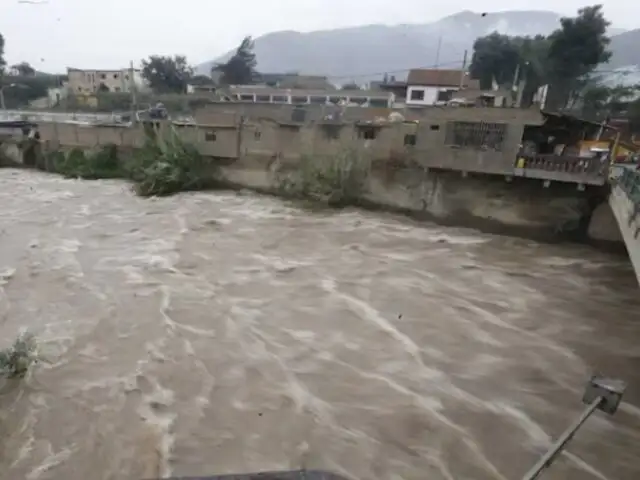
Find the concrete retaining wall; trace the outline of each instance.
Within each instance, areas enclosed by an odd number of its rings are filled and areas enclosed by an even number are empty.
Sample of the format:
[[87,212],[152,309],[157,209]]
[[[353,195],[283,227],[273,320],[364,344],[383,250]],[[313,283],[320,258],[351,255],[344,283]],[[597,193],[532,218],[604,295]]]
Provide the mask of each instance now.
[[[282,124],[272,120],[264,121],[243,120],[239,126],[236,113],[215,113],[197,128],[185,127],[177,128],[187,141],[195,143],[203,154],[224,165],[223,170],[230,181],[241,186],[271,190],[276,188],[275,170],[285,167],[294,170],[304,156],[311,154],[317,162],[351,148],[360,151],[374,162],[368,182],[367,201],[385,208],[395,209],[461,224],[477,221],[553,236],[562,233],[587,234],[588,221],[597,204],[605,201],[606,193],[603,187],[588,187],[581,192],[575,183],[552,182],[546,189],[543,181],[537,179],[447,171],[445,167],[464,155],[468,163],[484,164],[490,154],[504,172],[514,169],[514,157],[508,152],[488,152],[441,147],[425,152],[425,144],[406,145],[406,137],[417,133],[436,137],[444,142],[441,130],[431,130],[431,124],[421,125],[399,123],[381,126],[374,141],[363,138],[357,124],[326,125],[322,124],[300,125]],[[39,126],[43,149],[93,148],[102,144],[113,144],[124,149],[140,147],[145,140],[144,128],[96,127],[49,123]],[[603,214],[594,217],[601,225],[593,228],[596,237],[615,238],[615,229],[599,219]],[[507,144],[514,143],[517,135],[509,133]],[[443,120],[454,113],[439,113]]]
[[[495,230],[548,238],[564,235],[585,236],[594,207],[598,201],[605,202],[605,191],[579,191],[576,185],[558,183],[544,189],[543,182],[516,178],[509,182],[501,176],[473,175],[464,176],[457,172],[434,171],[415,165],[389,168],[373,167],[368,180],[366,200],[372,204],[388,209],[401,211],[425,218],[453,224],[486,227]],[[233,183],[247,187],[268,190],[276,188],[276,173],[285,161],[287,170],[295,169],[297,160],[277,160],[256,156],[239,159],[230,166],[223,167],[223,173]],[[594,240],[621,241],[620,236],[616,240],[617,225],[596,221]]]
[[634,214],[634,205],[625,192],[619,185],[613,185],[609,199],[609,203],[621,231],[628,253],[633,265],[639,284],[640,282],[640,214]]

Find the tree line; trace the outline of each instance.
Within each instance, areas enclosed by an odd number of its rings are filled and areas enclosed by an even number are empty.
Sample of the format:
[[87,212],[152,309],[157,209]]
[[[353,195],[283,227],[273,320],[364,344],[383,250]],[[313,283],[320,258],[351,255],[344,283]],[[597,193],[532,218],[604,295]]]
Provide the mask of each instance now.
[[[28,62],[22,62],[8,67],[5,58],[5,38],[0,34],[0,84],[7,108],[12,108],[29,104],[30,101],[47,96],[48,88],[59,85],[62,80],[66,79],[66,75],[54,75],[37,72]],[[142,61],[142,75],[155,93],[185,93],[188,84],[202,85],[213,84],[212,77],[194,74],[194,70],[183,55],[165,56],[153,55]],[[249,84],[255,82],[259,77],[256,71],[257,61],[253,51],[254,43],[251,37],[245,37],[228,61],[215,64],[211,71],[219,77],[218,84]]]
[[561,108],[575,111],[591,118],[615,115],[639,116],[633,112],[640,112],[640,103],[634,99],[640,88],[633,86],[611,86],[603,83],[603,75],[598,74],[598,67],[607,63],[611,56],[609,48],[610,42],[607,32],[610,23],[604,16],[601,5],[593,5],[579,9],[576,16],[562,18],[558,29],[547,36],[509,36],[495,32],[475,40],[469,72],[472,78],[479,79],[482,89],[489,89],[496,85],[510,90],[518,80],[524,80],[523,98],[525,103],[530,100],[541,85],[550,85],[546,105],[552,109]]
[[[212,77],[204,75],[195,75],[194,70],[183,55],[167,56],[154,55],[142,61],[142,75],[154,91],[160,93],[185,93],[188,84],[199,85],[209,85],[214,83]],[[252,37],[246,36],[227,62],[218,63],[212,66],[211,75],[219,77],[218,84],[225,85],[251,84],[260,78],[256,70],[257,62],[254,50],[254,43]]]

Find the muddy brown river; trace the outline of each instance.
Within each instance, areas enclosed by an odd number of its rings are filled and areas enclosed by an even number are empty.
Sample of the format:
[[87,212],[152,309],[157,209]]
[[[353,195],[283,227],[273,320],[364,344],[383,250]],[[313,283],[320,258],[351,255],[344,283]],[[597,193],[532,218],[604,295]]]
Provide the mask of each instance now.
[[411,221],[393,216],[355,211],[309,212],[273,198],[237,193],[197,193],[149,200],[135,197],[126,184],[115,181],[82,182],[37,173],[0,169],[0,346],[7,346],[23,328],[37,335],[42,360],[24,382],[0,384],[0,479],[110,480],[300,468],[324,468],[354,479],[518,479],[581,410],[582,386],[593,372],[624,378],[630,384],[624,404],[614,418],[598,413],[587,424],[544,479],[639,479],[640,475],[640,294],[628,259],[574,244],[552,245]]

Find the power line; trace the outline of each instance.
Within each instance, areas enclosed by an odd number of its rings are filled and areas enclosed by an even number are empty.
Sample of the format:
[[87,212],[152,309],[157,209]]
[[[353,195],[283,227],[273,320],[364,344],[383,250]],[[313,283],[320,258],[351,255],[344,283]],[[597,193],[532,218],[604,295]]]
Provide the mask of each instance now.
[[408,72],[414,69],[421,69],[436,68],[444,66],[463,65],[462,59],[457,61],[447,62],[443,63],[421,66],[416,66],[404,69],[398,70],[388,70],[376,72],[354,74],[348,75],[341,75],[337,76],[329,75],[329,78],[334,79],[351,78],[355,78],[373,76],[379,75],[401,73]]
[[[335,76],[329,74],[329,78],[334,79],[342,79],[366,77],[388,74],[404,73],[414,69],[422,69],[437,68],[447,66],[461,65],[464,63],[461,59],[457,61],[446,62],[437,64],[417,66],[399,70],[389,70],[365,73],[352,74]],[[622,71],[619,69],[603,70],[598,70],[591,73],[595,75],[613,73],[621,75],[633,75],[635,74],[640,75],[640,70],[636,71]]]

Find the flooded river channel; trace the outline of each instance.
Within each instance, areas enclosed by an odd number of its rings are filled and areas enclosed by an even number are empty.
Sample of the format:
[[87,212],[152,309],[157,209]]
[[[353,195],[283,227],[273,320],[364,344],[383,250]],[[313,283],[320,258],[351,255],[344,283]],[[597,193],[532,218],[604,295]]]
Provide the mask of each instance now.
[[640,294],[628,259],[572,244],[552,245],[409,221],[399,217],[355,211],[310,213],[270,197],[231,193],[194,193],[159,199],[137,199],[122,181],[81,182],[33,172],[0,170],[0,347],[7,346],[25,327],[37,336],[43,360],[25,382],[0,384],[0,479],[109,480],[299,468],[325,468],[355,479],[413,479],[474,480],[519,478],[581,409],[582,385],[595,372],[623,378],[630,384],[625,403],[615,417],[595,415],[544,479],[639,479],[640,475]]

